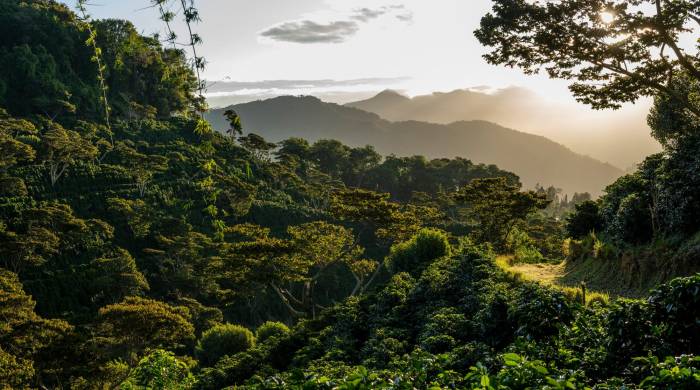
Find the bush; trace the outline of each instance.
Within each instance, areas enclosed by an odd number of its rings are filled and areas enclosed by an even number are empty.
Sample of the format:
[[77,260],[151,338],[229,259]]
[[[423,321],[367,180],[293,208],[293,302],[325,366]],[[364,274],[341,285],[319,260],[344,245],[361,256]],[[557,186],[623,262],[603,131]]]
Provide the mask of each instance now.
[[439,258],[451,255],[451,248],[447,236],[443,231],[432,229],[422,229],[409,241],[395,245],[391,248],[391,252],[388,258],[388,267],[393,273],[406,272],[413,276],[417,276],[421,274],[423,270],[435,260]]
[[570,323],[573,318],[573,311],[566,297],[560,292],[534,284],[529,284],[523,286],[514,303],[509,309],[508,316],[510,321],[517,325],[516,335],[538,340],[558,334],[559,328],[563,325]]
[[539,250],[533,247],[527,246],[521,246],[516,249],[514,257],[514,263],[523,263],[530,264],[541,263],[545,261],[545,259]]
[[258,343],[262,343],[271,337],[277,337],[285,335],[291,331],[289,329],[284,323],[278,322],[269,321],[262,324],[256,331],[256,338]]
[[673,354],[686,353],[700,354],[700,273],[690,277],[678,278],[658,287],[652,291],[648,301],[654,314],[652,318],[658,323],[662,324],[661,331],[667,342],[671,345]]
[[205,366],[209,366],[213,365],[226,355],[233,355],[237,353],[247,351],[255,345],[255,337],[251,331],[246,328],[239,325],[229,324],[218,325],[204,332],[195,349],[196,355],[201,364]]
[[176,358],[172,352],[161,350],[156,350],[138,362],[140,363],[131,372],[127,380],[121,384],[120,388],[124,390],[139,389],[169,389],[178,390],[191,389],[195,382],[194,378],[190,372],[186,363]]
[[655,357],[642,357],[634,359],[636,364],[635,371],[647,374],[640,384],[640,388],[645,389],[672,389],[683,390],[698,389],[700,385],[700,357],[696,357],[691,355],[684,355],[677,357],[668,357],[662,361]]
[[234,355],[224,357],[216,363],[215,367],[203,369],[198,378],[198,388],[205,390],[214,389],[221,389],[228,386],[241,384],[248,379],[260,369],[260,365],[264,358],[260,353],[260,349],[254,348],[247,352],[241,352]]

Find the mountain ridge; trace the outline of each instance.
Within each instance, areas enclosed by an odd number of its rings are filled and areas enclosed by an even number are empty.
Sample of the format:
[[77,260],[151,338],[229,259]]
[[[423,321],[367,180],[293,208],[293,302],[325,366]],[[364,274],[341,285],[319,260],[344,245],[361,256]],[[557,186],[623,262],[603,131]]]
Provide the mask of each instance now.
[[611,164],[619,168],[635,166],[647,156],[660,151],[660,146],[651,136],[645,119],[648,109],[645,102],[624,107],[618,111],[592,111],[583,105],[572,102],[547,100],[532,90],[520,87],[508,87],[500,89],[477,89],[458,89],[447,92],[435,92],[417,96],[395,95],[395,91],[384,91],[366,99],[345,103],[347,107],[357,108],[377,114],[390,121],[399,121],[411,119],[434,123],[448,124],[461,120],[484,120],[500,124],[505,127],[519,129],[532,134],[542,135],[554,141],[568,146],[577,152]]
[[[241,117],[246,131],[259,134],[271,141],[276,142],[292,137],[302,137],[312,142],[322,139],[335,139],[352,146],[372,145],[383,155],[393,154],[401,156],[422,155],[431,158],[444,158],[463,157],[478,163],[493,164],[519,175],[525,188],[533,188],[536,184],[560,187],[566,192],[588,192],[600,196],[604,187],[622,174],[622,170],[612,165],[575,152],[563,145],[544,137],[505,127],[485,120],[457,121],[447,124],[432,123],[418,120],[390,121],[377,114],[355,107],[324,102],[312,96],[282,96],[227,107],[236,111]],[[224,108],[210,111],[207,117],[215,128],[221,132],[228,126],[222,115]],[[384,91],[386,96],[399,93]]]

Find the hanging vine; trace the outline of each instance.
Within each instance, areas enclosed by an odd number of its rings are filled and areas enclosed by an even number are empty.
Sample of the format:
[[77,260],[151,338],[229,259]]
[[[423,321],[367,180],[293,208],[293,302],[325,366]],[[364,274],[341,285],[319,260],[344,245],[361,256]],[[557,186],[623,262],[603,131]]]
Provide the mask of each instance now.
[[[202,40],[199,34],[193,32],[193,24],[201,22],[201,20],[198,9],[195,6],[194,0],[180,0],[179,2],[183,15],[183,20],[187,28],[187,33],[190,40],[186,43],[181,44],[190,48],[192,55],[192,67],[195,72],[197,80],[197,97],[194,104],[194,110],[200,118],[194,133],[201,134],[212,132],[211,127],[208,122],[204,119],[204,113],[207,108],[204,93],[206,88],[205,81],[203,81],[201,75],[206,65],[205,58],[198,55],[197,46],[202,44]],[[161,20],[165,23],[167,34],[166,42],[168,42],[175,48],[177,44],[177,36],[172,28],[171,24],[175,17],[175,13],[166,8],[170,0],[150,0],[152,6],[157,7],[159,11]]]
[[171,22],[175,19],[175,13],[169,10],[166,10],[165,5],[167,5],[168,0],[151,0],[152,5],[158,8],[160,15],[160,20],[165,23],[167,34],[167,38],[163,41],[169,43],[175,50],[177,37],[171,26]]
[[93,49],[93,55],[90,59],[97,64],[98,72],[98,76],[97,77],[101,91],[100,101],[104,109],[104,115],[105,123],[108,129],[110,140],[110,149],[114,144],[110,116],[111,109],[108,100],[108,88],[104,74],[106,69],[106,68],[102,61],[102,52],[96,42],[97,34],[90,22],[90,15],[87,13],[86,0],[77,0],[77,8],[80,12],[80,18],[83,23],[79,27],[88,31],[89,36],[85,43],[85,44]]
[[197,8],[195,7],[194,0],[180,0],[184,17],[184,21],[188,30],[189,40],[188,46],[190,46],[193,58],[193,67],[196,73],[198,98],[197,105],[195,108],[199,114],[201,119],[203,119],[203,114],[206,109],[205,99],[204,98],[203,93],[205,89],[205,84],[201,77],[201,72],[204,70],[206,63],[204,58],[199,56],[197,52],[197,46],[202,44],[202,40],[200,36],[193,32],[192,25],[201,21]]

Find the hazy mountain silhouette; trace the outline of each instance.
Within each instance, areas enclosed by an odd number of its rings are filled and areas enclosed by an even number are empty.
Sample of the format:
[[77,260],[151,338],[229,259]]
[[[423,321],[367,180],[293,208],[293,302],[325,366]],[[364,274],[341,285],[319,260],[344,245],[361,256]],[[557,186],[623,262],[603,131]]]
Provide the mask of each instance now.
[[[291,137],[303,137],[312,142],[321,139],[336,139],[352,146],[372,145],[382,154],[395,154],[400,156],[423,155],[432,158],[460,156],[479,163],[494,164],[519,175],[526,188],[533,188],[537,183],[557,186],[570,193],[587,191],[599,195],[603,188],[622,174],[620,169],[592,158],[575,153],[567,148],[546,138],[513,130],[485,121],[459,121],[447,125],[415,121],[391,122],[375,114],[355,108],[325,102],[313,97],[297,97],[285,96],[276,98],[231,106],[241,117],[246,132],[253,132],[275,142]],[[407,98],[393,92],[387,91],[374,98],[387,108]],[[208,118],[217,130],[224,130],[227,126],[222,114],[225,108],[211,111]]]
[[370,112],[375,113],[388,120],[396,121],[407,120],[418,120],[445,124],[463,120],[472,120],[476,118],[496,122],[497,119],[530,112],[532,108],[522,103],[538,101],[536,95],[530,91],[522,88],[507,88],[496,93],[490,94],[469,90],[458,90],[444,93],[440,92],[409,98],[393,90],[386,90],[369,99],[346,104],[346,106],[357,108]]
[[409,98],[391,90],[387,90],[369,99],[346,104],[348,106],[375,113],[388,120],[394,121],[417,120],[445,124],[466,120],[483,120],[543,136],[568,146],[577,151],[611,163],[619,167],[627,167],[640,162],[648,155],[660,151],[660,145],[651,136],[645,120],[649,107],[647,101],[615,111],[594,111],[586,106],[572,102],[548,101],[530,90],[516,86],[488,92],[482,89],[468,90],[458,90],[444,93],[440,92]]

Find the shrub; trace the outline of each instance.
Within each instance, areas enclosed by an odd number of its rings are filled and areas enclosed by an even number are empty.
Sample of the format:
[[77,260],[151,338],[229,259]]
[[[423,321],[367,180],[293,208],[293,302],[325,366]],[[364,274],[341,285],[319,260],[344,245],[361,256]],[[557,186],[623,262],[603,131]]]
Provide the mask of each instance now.
[[573,318],[573,312],[566,297],[560,292],[539,286],[535,284],[529,284],[523,286],[514,303],[509,309],[508,316],[510,320],[517,324],[517,334],[528,338],[537,340],[558,334],[560,326],[564,324],[568,324]]
[[648,301],[654,313],[653,318],[657,323],[664,324],[661,328],[662,335],[668,343],[672,346],[674,354],[683,353],[700,353],[700,308],[700,273],[693,276],[675,279],[658,287],[652,291]]
[[255,345],[255,337],[251,331],[246,328],[239,325],[229,324],[218,325],[204,332],[195,349],[196,355],[201,364],[205,366],[210,366],[216,363],[225,355],[233,355],[240,352],[247,351]]
[[227,386],[241,384],[248,379],[260,369],[260,365],[263,359],[259,349],[254,348],[246,352],[241,352],[234,355],[223,357],[213,368],[204,368],[198,377],[198,388],[205,390],[214,389],[221,389]]
[[432,229],[422,229],[411,240],[393,246],[388,259],[388,267],[394,273],[407,272],[413,276],[418,276],[430,263],[439,258],[451,255],[451,248],[447,236],[443,231]]
[[121,384],[120,388],[124,390],[137,389],[165,389],[182,390],[192,388],[195,382],[194,378],[190,372],[187,364],[176,358],[172,352],[161,350],[156,350],[141,360],[137,366],[131,372],[127,380]]
[[256,331],[256,338],[258,343],[262,343],[271,337],[277,337],[282,336],[288,334],[290,330],[284,323],[278,322],[269,321],[262,324]]
[[533,247],[527,246],[521,246],[515,250],[514,263],[525,263],[530,264],[541,263],[545,261],[543,256],[540,251]]
[[636,370],[647,375],[640,383],[640,388],[647,389],[674,389],[683,390],[698,389],[700,385],[700,357],[689,355],[683,355],[678,357],[668,357],[662,361],[655,357],[645,357],[635,358]]

